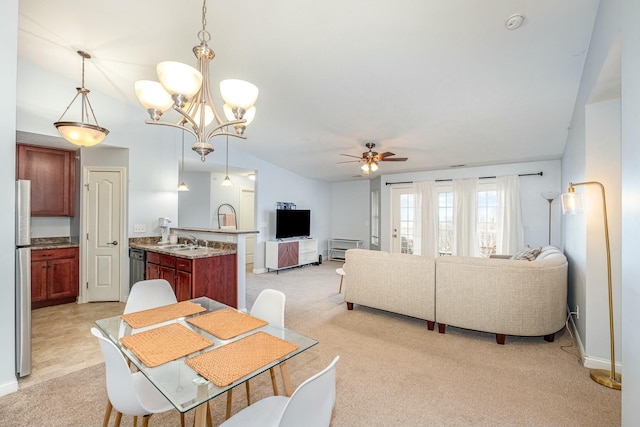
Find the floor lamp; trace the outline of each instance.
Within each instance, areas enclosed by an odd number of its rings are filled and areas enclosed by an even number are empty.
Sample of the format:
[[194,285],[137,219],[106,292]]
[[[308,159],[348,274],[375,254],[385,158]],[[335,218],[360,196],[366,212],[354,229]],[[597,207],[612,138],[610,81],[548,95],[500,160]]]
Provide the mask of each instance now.
[[557,192],[546,192],[541,194],[544,199],[548,201],[549,206],[548,210],[548,245],[552,244],[551,243],[551,212],[552,214],[551,208],[552,202],[558,197],[559,193]]
[[612,283],[611,270],[611,262],[609,238],[605,192],[604,186],[600,182],[594,181],[587,181],[589,182],[569,183],[568,193],[562,194],[562,206],[563,214],[572,214],[582,212],[582,201],[577,192],[576,194],[573,187],[584,185],[598,185],[601,189],[604,224],[607,265],[608,291],[609,315],[610,352],[611,360],[611,370],[599,369],[592,369],[589,374],[593,380],[600,384],[613,389],[621,390],[621,375],[615,372],[614,322],[613,313]]

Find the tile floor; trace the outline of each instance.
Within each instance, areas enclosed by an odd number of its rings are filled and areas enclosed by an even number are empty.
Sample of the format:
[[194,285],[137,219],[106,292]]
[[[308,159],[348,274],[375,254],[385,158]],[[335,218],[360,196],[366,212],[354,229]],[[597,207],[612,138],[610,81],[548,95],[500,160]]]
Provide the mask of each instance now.
[[74,303],[36,309],[32,311],[32,374],[19,380],[19,387],[23,388],[53,378],[65,375],[102,362],[103,358],[97,340],[91,335],[90,330],[96,320],[122,314],[125,303],[112,302],[79,304]]

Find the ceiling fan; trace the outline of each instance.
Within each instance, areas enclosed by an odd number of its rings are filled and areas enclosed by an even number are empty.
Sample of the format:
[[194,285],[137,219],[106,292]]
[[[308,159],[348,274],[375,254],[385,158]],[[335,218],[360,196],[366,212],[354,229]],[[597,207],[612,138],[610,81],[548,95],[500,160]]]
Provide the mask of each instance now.
[[364,145],[370,150],[366,152],[363,152],[361,157],[347,154],[341,154],[342,156],[353,157],[359,160],[339,162],[337,163],[359,162],[363,162],[361,169],[364,174],[369,174],[370,172],[374,172],[378,170],[378,163],[382,161],[406,161],[408,158],[390,157],[396,155],[390,152],[378,153],[373,150],[375,143],[369,142]]

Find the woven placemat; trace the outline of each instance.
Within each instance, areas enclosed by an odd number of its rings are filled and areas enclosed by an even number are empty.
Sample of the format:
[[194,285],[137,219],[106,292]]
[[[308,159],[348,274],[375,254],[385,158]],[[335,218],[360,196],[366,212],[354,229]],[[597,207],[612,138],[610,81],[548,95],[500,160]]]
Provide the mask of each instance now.
[[186,321],[191,324],[223,340],[230,339],[244,333],[259,328],[269,323],[263,320],[238,311],[234,309],[229,308],[212,312],[191,318]]
[[257,332],[253,334],[234,342],[214,349],[188,359],[184,361],[199,374],[219,387],[227,386],[242,377],[290,353],[298,348],[296,345],[263,332]]
[[190,301],[184,301],[177,303],[168,305],[146,310],[121,315],[122,319],[133,328],[140,328],[166,321],[198,313],[207,310],[203,307]]
[[165,326],[152,329],[132,335],[121,338],[120,342],[129,349],[148,367],[155,367],[208,347],[214,345],[213,342],[182,325],[177,323],[173,323]]

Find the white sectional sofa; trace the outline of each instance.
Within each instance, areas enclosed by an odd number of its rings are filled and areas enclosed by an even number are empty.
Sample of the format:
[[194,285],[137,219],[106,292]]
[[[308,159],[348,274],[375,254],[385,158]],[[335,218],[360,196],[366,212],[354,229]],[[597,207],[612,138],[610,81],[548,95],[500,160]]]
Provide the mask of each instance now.
[[566,312],[567,284],[567,259],[557,247],[545,247],[533,261],[508,259],[496,259],[465,257],[439,257],[435,259],[418,256],[357,249],[347,250],[344,268],[346,274],[345,297],[348,309],[352,310],[354,303],[427,320],[430,330],[437,322],[440,333],[444,333],[446,325],[492,333],[496,334],[497,343],[504,344],[506,335],[525,336],[542,336],[548,341],[553,341],[555,333],[564,327]]
[[345,300],[349,309],[353,309],[354,303],[426,320],[430,330],[434,330],[435,312],[435,266],[433,259],[429,260],[423,257],[360,249],[348,249],[346,253],[346,258],[344,266],[346,280],[345,291]]

